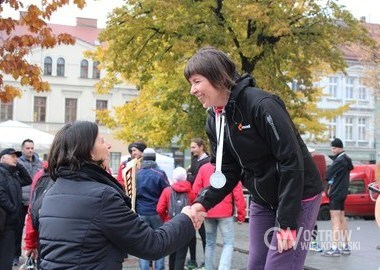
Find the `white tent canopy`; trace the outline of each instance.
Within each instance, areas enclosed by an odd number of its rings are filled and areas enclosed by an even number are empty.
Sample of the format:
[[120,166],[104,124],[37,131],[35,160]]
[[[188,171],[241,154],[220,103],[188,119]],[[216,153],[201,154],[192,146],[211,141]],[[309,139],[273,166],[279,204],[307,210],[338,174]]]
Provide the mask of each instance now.
[[54,135],[35,128],[31,126],[18,121],[8,120],[0,124],[0,149],[9,148],[14,148],[17,150],[21,150],[21,144],[24,140],[29,138],[34,141],[34,148],[37,153],[47,153],[54,138]]

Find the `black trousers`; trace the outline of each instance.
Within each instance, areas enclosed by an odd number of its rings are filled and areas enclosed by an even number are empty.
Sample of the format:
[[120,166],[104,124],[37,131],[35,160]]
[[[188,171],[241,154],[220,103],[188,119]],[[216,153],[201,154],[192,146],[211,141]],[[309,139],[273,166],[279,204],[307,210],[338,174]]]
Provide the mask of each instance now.
[[[196,261],[196,232],[193,237],[189,244],[190,258],[190,260],[195,261]],[[203,252],[205,252],[206,238],[206,236],[204,224],[203,222],[199,230],[198,231],[201,237],[203,249]]]
[[15,250],[15,242],[16,228],[6,227],[5,231],[3,233],[1,237],[0,235],[0,269],[3,270],[12,270],[12,267]]
[[169,259],[169,270],[183,270],[184,268],[186,257],[187,253],[188,245],[185,245],[185,246],[181,248],[174,253],[170,254]]

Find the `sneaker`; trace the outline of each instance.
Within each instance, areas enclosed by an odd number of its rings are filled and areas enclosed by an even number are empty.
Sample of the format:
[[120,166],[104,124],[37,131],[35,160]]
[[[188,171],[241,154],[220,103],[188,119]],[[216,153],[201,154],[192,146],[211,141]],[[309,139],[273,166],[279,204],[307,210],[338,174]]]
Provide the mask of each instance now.
[[337,247],[335,250],[333,249],[328,250],[324,252],[321,254],[322,256],[331,257],[337,257],[341,255],[341,253],[339,249]]
[[321,252],[323,251],[321,247],[320,247],[316,241],[312,241],[309,245],[309,249],[310,251]]
[[14,257],[12,264],[14,266],[18,266],[19,264],[19,257]]
[[204,262],[200,264],[196,269],[203,270],[207,269],[205,267],[205,263]]
[[350,247],[347,245],[342,249],[342,254],[346,255],[350,255],[351,253]]
[[196,262],[197,261],[191,260],[190,260],[187,262],[186,269],[191,270],[196,269],[198,266]]

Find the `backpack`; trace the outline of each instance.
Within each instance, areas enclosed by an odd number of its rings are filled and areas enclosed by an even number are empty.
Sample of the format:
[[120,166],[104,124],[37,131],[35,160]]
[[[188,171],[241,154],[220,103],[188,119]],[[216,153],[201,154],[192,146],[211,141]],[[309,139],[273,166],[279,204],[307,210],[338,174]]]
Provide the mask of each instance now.
[[184,207],[190,204],[189,203],[188,197],[186,192],[177,192],[171,187],[170,186],[171,191],[170,196],[168,211],[170,218],[172,218],[181,212]]
[[42,205],[42,202],[44,198],[46,193],[51,187],[51,186],[56,182],[52,180],[47,172],[44,172],[39,179],[38,179],[36,184],[31,195],[31,200],[30,204],[29,213],[31,217],[33,229],[38,230],[39,226],[39,212]]

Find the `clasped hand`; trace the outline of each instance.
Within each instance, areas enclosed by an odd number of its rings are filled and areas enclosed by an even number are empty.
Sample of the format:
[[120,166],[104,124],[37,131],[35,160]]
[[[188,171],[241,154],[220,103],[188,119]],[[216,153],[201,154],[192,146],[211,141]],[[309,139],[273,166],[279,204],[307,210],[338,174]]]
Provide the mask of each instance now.
[[207,215],[203,206],[199,203],[196,203],[191,206],[187,206],[183,208],[181,212],[189,216],[191,219],[193,223],[195,229],[198,230],[201,226],[204,220]]

